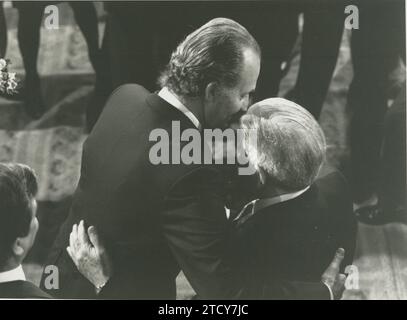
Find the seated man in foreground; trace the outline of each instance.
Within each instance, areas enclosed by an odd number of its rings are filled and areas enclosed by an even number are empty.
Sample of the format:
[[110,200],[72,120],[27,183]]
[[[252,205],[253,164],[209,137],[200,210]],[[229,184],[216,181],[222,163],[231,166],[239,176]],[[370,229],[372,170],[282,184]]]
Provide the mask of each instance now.
[[[10,298],[23,299],[27,298],[36,299],[48,299],[53,297],[44,292],[26,279],[22,266],[22,262],[27,255],[34,243],[39,226],[38,220],[36,216],[37,208],[37,203],[35,198],[38,190],[37,180],[34,171],[26,165],[18,164],[8,164],[0,163],[0,298]],[[92,282],[97,283],[100,276],[99,272],[103,269],[98,266],[87,265],[86,272]],[[89,233],[92,240],[97,241],[91,229]]]
[[22,268],[22,262],[33,245],[39,226],[36,215],[37,205],[35,198],[38,188],[36,179],[34,173],[29,167],[17,164],[0,164],[0,298],[51,298],[50,296],[26,280],[24,272]]

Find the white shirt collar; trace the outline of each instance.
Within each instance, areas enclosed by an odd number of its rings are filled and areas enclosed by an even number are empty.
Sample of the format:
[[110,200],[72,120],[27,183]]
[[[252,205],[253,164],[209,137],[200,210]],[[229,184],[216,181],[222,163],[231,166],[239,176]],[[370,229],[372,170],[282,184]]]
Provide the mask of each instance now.
[[294,199],[298,197],[305,192],[311,187],[307,185],[307,187],[299,191],[294,192],[281,195],[269,198],[255,200],[255,206],[254,210],[257,211],[269,206],[284,202]]
[[4,272],[0,272],[0,283],[22,280],[22,281],[26,281],[26,279],[25,274],[21,265],[20,265],[14,269]]
[[[255,214],[255,212],[260,210],[266,207],[287,201],[294,199],[298,197],[305,192],[311,187],[307,185],[307,187],[299,191],[294,192],[281,195],[269,198],[256,199],[246,204],[234,220],[236,221],[240,220],[240,223],[244,223],[248,218]],[[247,207],[251,206],[251,210],[246,214],[245,213]],[[226,217],[229,218],[228,212]]]
[[167,87],[163,87],[159,92],[158,95],[164,100],[176,108],[180,111],[185,114],[185,116],[189,118],[196,128],[197,126],[198,130],[201,126],[199,121],[195,115],[184,105],[182,103]]

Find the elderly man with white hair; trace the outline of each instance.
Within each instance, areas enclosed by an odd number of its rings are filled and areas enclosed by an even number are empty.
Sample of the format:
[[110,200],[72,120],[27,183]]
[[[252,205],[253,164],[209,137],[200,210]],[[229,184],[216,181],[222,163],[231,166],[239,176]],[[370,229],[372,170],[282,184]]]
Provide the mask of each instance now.
[[356,221],[352,211],[352,205],[347,185],[342,175],[334,171],[321,178],[317,178],[325,159],[326,143],[323,131],[310,113],[296,103],[280,98],[271,98],[259,102],[252,106],[241,120],[241,125],[245,131],[257,129],[257,139],[245,139],[245,148],[251,163],[256,168],[259,178],[258,198],[245,206],[235,220],[237,231],[236,251],[234,257],[241,268],[243,276],[254,278],[254,282],[262,283],[278,278],[300,281],[316,281],[328,265],[332,256],[338,247],[345,248],[345,257],[341,267],[343,271],[346,266],[352,263],[355,248],[356,228]]

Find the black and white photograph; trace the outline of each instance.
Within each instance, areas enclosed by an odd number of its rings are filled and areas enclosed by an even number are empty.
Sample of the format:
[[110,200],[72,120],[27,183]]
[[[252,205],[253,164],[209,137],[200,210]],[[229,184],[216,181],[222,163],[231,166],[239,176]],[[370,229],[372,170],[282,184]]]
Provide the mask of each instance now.
[[[163,302],[152,312],[160,319],[176,315],[182,319],[200,315],[243,316],[250,314],[250,300],[407,300],[406,117],[406,4],[404,0],[362,0],[168,1],[0,1],[0,299],[158,300]],[[230,303],[174,307],[176,303],[207,301],[235,301]]]

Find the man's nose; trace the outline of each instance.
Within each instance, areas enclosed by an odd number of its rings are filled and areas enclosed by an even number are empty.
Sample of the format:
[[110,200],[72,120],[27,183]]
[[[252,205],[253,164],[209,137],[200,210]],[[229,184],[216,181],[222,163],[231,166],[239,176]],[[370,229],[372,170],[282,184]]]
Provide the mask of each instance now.
[[243,104],[242,109],[241,107],[241,112],[245,113],[247,112],[250,105],[250,101],[248,98]]

